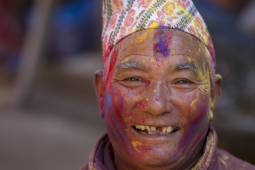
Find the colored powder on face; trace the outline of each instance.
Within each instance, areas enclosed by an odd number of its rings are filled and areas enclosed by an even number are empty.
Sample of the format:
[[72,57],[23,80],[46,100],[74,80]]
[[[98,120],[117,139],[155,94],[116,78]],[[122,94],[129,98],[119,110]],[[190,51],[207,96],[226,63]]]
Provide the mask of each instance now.
[[135,147],[138,145],[140,145],[141,147],[142,143],[138,141],[132,141],[132,145]]
[[[118,110],[117,112],[116,112],[113,105],[112,100],[112,95],[110,95],[112,94],[108,95],[108,109],[112,119],[114,119],[114,122],[119,122],[118,118],[122,119],[121,118],[121,116]],[[120,127],[117,128],[120,129]]]
[[142,42],[147,39],[152,37],[150,34],[149,36],[147,32],[145,32],[138,37],[137,38],[134,43],[138,45],[141,43],[139,42]]
[[197,92],[196,94],[196,98],[192,101],[191,106],[191,113],[194,113],[195,109],[196,111],[196,106],[197,104],[200,100],[200,95],[199,94],[201,93]]
[[[206,117],[203,116],[205,115],[201,113],[207,113],[207,108],[209,107],[204,107],[203,105],[201,110],[199,114],[195,121],[193,122],[187,135],[186,136],[184,143],[184,145],[188,145],[189,139],[193,138],[195,134],[202,130],[206,127],[207,123],[204,121],[208,120],[208,113]],[[200,102],[201,102],[201,98],[199,98],[199,92],[197,92],[196,97],[195,101],[194,99],[191,105],[192,106],[191,111],[191,113],[195,113],[197,114],[199,113],[196,113],[196,109],[200,110],[201,109],[197,108],[202,106],[196,106],[197,103]]]
[[[112,101],[112,96],[110,95],[108,95],[108,106],[110,113],[111,114],[114,114],[115,112],[113,108]],[[112,115],[113,116],[115,115]]]
[[170,51],[168,49],[167,41],[165,40],[160,40],[158,43],[154,44],[153,51],[154,51],[154,55],[157,55],[155,54],[160,53],[165,56],[165,57],[169,55]]
[[[210,105],[209,103],[208,107],[204,107],[203,110],[203,112],[207,112],[207,114],[203,121],[199,124],[202,126],[199,126],[199,127],[196,131],[195,133],[197,133],[204,129],[208,123],[210,118]],[[202,118],[202,115],[201,116]]]
[[109,70],[107,78],[107,81],[111,81],[112,79],[114,70],[115,64],[117,60],[118,53],[115,49],[112,55],[110,63]]
[[110,126],[115,127],[112,129],[115,129],[120,132],[115,134],[118,134],[117,136],[113,135],[112,136],[116,139],[114,140],[119,141],[121,140],[121,136],[119,134],[123,134],[124,132],[120,125],[121,124],[119,124],[115,122],[119,122],[119,121],[115,115],[116,115],[116,114],[113,107],[112,102],[112,96],[110,95],[108,95],[108,109],[111,116],[107,117],[109,116],[104,117],[108,120],[104,120],[111,124]]
[[154,56],[152,59],[151,57],[151,62],[155,62],[156,60],[156,58]]
[[108,96],[108,106],[107,106],[110,116],[109,116],[113,121],[115,125],[120,133],[124,133],[123,130],[123,128],[121,128],[121,123],[123,123],[122,120],[121,114],[121,110],[123,106],[122,107],[123,103],[123,98],[118,98],[118,106],[119,106],[121,107],[116,107],[116,104],[114,108],[113,98],[111,94],[109,95]]
[[159,42],[153,45],[155,46],[153,47],[154,55],[155,57],[157,53],[160,53],[166,57],[170,54],[170,51],[169,46],[172,42],[172,35],[170,35],[170,37],[166,34],[166,30],[164,30],[164,27],[162,27],[160,32],[158,34],[157,32],[157,37],[159,37]]
[[142,102],[141,105],[143,108],[144,109],[147,104],[144,102]]

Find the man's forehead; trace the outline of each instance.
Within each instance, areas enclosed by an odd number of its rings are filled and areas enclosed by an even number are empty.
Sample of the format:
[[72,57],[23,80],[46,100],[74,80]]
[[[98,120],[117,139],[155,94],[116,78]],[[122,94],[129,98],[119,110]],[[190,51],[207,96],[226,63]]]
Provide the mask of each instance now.
[[152,56],[157,57],[156,54],[162,54],[164,57],[177,55],[197,56],[202,54],[199,53],[204,52],[205,48],[203,44],[194,37],[186,33],[176,30],[166,30],[162,31],[158,29],[152,30],[145,30],[137,32],[125,38],[119,43],[117,44],[117,48],[119,58],[124,58],[130,55],[139,55]]

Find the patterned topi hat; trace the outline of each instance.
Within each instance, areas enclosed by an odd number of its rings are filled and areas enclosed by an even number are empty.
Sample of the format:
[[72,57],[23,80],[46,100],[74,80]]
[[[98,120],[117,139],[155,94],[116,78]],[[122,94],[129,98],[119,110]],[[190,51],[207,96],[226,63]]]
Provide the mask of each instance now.
[[111,50],[114,46],[118,42],[125,37],[137,31],[148,29],[160,28],[163,26],[172,29],[176,29],[181,30],[190,34],[198,38],[209,50],[212,56],[215,65],[216,61],[215,54],[211,38],[206,25],[202,17],[191,0],[103,0],[103,29],[102,33],[103,51],[103,61],[104,66]]

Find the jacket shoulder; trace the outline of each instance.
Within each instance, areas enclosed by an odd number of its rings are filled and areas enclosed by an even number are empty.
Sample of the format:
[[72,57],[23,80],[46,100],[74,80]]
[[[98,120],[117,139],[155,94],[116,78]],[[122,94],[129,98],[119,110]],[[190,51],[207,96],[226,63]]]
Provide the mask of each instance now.
[[239,159],[227,152],[223,150],[219,149],[218,150],[218,156],[219,170],[255,170],[255,166],[250,164],[250,163],[244,161]]

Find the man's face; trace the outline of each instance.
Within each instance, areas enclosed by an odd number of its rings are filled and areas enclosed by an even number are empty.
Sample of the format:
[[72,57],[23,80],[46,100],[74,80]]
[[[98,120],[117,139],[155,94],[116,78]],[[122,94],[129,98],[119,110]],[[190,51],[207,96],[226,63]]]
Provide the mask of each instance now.
[[111,61],[109,75],[104,87],[104,94],[97,97],[101,98],[100,103],[108,135],[114,148],[115,155],[121,159],[139,166],[161,166],[170,165],[175,168],[181,165],[184,167],[194,160],[194,155],[200,155],[203,148],[209,124],[210,110],[214,110],[214,104],[211,95],[210,74],[209,70],[210,66],[210,54],[201,42],[187,33],[175,30],[166,30],[154,29],[148,30],[140,31],[129,36],[124,39],[115,46]]

